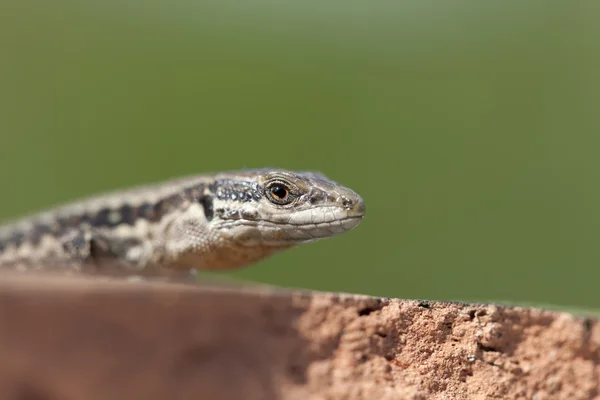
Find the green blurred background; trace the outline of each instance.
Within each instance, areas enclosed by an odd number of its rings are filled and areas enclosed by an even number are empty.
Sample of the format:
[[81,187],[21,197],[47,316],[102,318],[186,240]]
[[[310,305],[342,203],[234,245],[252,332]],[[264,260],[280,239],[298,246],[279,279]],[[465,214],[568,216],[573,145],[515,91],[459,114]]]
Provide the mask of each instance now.
[[209,2],[167,1],[23,1],[0,4],[0,180],[3,189],[0,218],[10,218],[91,193],[198,172],[269,166],[320,171],[364,196],[368,215],[359,228],[336,238],[289,250],[232,276],[283,286],[408,298],[510,302],[600,309],[600,112],[600,5],[596,3],[507,2],[485,3],[458,2],[246,1]]

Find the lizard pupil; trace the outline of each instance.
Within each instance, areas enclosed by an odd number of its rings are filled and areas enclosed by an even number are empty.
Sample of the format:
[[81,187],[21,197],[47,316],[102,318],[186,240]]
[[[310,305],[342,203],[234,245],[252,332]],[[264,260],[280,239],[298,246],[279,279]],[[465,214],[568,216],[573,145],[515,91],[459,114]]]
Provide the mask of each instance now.
[[288,190],[282,185],[277,184],[271,187],[271,193],[276,199],[281,200],[285,200],[288,195]]

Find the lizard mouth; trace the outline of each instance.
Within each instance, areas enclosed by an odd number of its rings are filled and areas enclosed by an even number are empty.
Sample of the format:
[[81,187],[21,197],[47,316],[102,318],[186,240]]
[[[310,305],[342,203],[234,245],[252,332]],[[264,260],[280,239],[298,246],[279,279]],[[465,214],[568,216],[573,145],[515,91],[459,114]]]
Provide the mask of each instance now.
[[334,220],[315,223],[302,222],[278,222],[263,220],[259,221],[245,220],[244,219],[224,221],[219,227],[222,232],[227,231],[234,241],[251,245],[273,245],[284,244],[288,245],[296,243],[308,242],[338,235],[353,229],[359,225],[363,218],[362,214],[359,216],[348,216],[344,218]]

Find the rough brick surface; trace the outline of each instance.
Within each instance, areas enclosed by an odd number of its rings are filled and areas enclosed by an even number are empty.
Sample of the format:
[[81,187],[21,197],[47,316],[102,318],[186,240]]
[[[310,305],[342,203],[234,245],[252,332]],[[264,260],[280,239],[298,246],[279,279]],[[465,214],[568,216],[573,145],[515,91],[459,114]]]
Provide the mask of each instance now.
[[527,308],[382,299],[358,296],[158,283],[130,283],[98,279],[3,276],[0,287],[0,398],[45,400],[106,399],[479,399],[600,399],[600,327],[596,320],[575,317],[568,314]]

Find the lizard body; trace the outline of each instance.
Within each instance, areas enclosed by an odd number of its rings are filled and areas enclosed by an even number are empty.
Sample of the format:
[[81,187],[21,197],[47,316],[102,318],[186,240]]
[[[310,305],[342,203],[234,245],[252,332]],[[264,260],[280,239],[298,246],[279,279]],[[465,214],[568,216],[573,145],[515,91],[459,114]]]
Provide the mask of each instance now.
[[195,269],[218,270],[239,268],[256,262],[274,253],[296,245],[340,234],[357,226],[365,214],[364,202],[359,195],[317,173],[266,169],[240,171],[188,177],[101,195],[62,206],[0,226],[0,268],[77,271],[113,275],[149,275],[179,273]]

